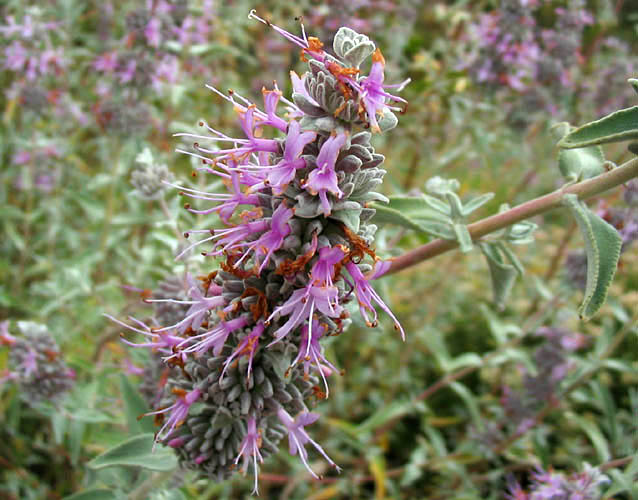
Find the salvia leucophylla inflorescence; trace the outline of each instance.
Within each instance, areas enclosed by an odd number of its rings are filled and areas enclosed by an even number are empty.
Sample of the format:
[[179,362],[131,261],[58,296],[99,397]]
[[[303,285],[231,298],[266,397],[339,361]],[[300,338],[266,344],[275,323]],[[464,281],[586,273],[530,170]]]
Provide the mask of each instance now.
[[75,371],[67,366],[56,342],[45,325],[29,321],[17,321],[17,327],[21,335],[16,336],[9,334],[9,321],[2,321],[0,325],[0,346],[8,346],[10,350],[9,355],[9,371],[0,376],[0,384],[3,380],[15,382],[20,389],[21,398],[30,405],[36,405],[40,403],[54,403],[73,387],[75,380]]
[[[317,38],[290,34],[251,12],[249,16],[270,26],[301,49],[301,58],[309,64],[309,71],[301,77],[291,71],[293,94],[289,101],[277,87],[263,91],[264,111],[232,90],[228,95],[210,88],[234,106],[245,138],[232,138],[202,122],[207,135],[177,134],[195,140],[194,151],[177,150],[201,160],[200,172],[222,178],[228,193],[209,193],[176,185],[184,196],[217,204],[209,208],[185,208],[197,214],[217,213],[227,228],[189,231],[186,236],[205,236],[185,249],[213,247],[202,255],[217,257],[220,268],[197,280],[188,274],[185,297],[147,299],[157,305],[182,305],[180,318],[151,325],[132,319],[133,325],[121,324],[149,339],[140,345],[159,351],[171,369],[159,408],[152,412],[161,422],[155,440],[176,449],[182,465],[210,478],[225,479],[242,459],[244,468],[254,466],[256,492],[258,465],[287,434],[290,454],[297,455],[311,474],[318,477],[309,464],[306,445],[310,445],[336,469],[337,465],[305,429],[320,416],[308,411],[307,402],[329,396],[327,376],[339,370],[322,354],[321,339],[342,332],[350,322],[344,305],[356,298],[361,314],[369,327],[377,326],[377,306],[389,314],[403,337],[403,329],[368,281],[388,269],[375,255],[372,241],[377,227],[369,222],[375,211],[367,203],[387,199],[376,191],[385,173],[381,166],[384,159],[370,144],[371,135],[393,129],[406,101],[386,91],[391,87],[399,90],[406,84],[384,85],[384,57],[371,40],[345,27],[336,32],[331,56]],[[371,57],[370,72],[365,76],[360,66]]]

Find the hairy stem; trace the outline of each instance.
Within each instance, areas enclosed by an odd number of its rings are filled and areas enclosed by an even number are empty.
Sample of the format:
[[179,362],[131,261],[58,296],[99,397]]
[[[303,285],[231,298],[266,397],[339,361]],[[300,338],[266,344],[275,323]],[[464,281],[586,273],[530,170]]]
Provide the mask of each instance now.
[[[593,178],[560,189],[548,194],[521,204],[509,210],[486,218],[469,225],[468,229],[474,242],[488,234],[505,228],[524,220],[560,207],[564,194],[575,194],[581,199],[586,199],[600,194],[610,189],[618,186],[638,176],[638,159],[633,159],[617,168]],[[384,276],[408,268],[458,247],[458,242],[453,240],[436,239],[422,246],[391,259],[391,266]]]

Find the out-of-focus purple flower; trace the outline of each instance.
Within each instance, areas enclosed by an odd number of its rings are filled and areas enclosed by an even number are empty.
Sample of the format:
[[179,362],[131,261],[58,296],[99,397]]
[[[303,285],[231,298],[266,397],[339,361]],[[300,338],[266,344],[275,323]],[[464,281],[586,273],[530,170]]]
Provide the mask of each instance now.
[[22,43],[18,41],[14,41],[11,45],[7,46],[4,51],[5,57],[4,66],[9,69],[13,71],[21,71],[27,61],[28,53],[26,49]]
[[158,91],[161,89],[162,84],[172,84],[176,83],[180,76],[180,63],[178,58],[172,55],[167,54],[162,57],[157,64],[154,72],[151,77],[154,89]]
[[144,30],[144,35],[146,38],[148,44],[153,47],[159,47],[161,40],[161,30],[162,24],[160,19],[154,16],[148,23]]
[[144,368],[140,367],[137,366],[133,363],[127,358],[125,358],[124,361],[124,369],[127,374],[132,375],[140,376],[144,374]]
[[134,79],[136,71],[137,63],[136,59],[129,59],[126,63],[124,67],[119,69],[118,73],[119,83],[121,84],[125,84],[130,82]]
[[98,71],[110,73],[114,72],[117,68],[118,64],[117,53],[115,52],[107,52],[97,57],[93,63],[94,69]]
[[279,408],[277,415],[281,423],[285,426],[288,433],[289,441],[289,451],[292,456],[298,453],[304,465],[313,477],[319,479],[319,477],[310,467],[307,460],[308,455],[305,446],[308,443],[312,444],[315,448],[337,471],[341,470],[325,452],[321,446],[309,437],[304,428],[313,423],[319,418],[320,414],[307,412],[301,413],[294,419],[283,408]]

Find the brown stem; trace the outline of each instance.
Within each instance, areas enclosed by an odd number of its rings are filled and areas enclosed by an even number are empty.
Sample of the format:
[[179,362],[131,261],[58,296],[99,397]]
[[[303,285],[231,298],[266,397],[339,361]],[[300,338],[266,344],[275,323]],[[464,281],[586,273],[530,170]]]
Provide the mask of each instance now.
[[[519,222],[560,207],[565,194],[575,194],[581,199],[586,199],[620,185],[633,178],[638,176],[638,159],[632,159],[623,165],[599,176],[560,189],[551,193],[529,201],[498,214],[493,215],[469,225],[468,228],[473,242],[488,234],[505,228]],[[384,276],[403,270],[451,250],[458,246],[458,242],[454,240],[437,239],[392,259],[390,268]]]

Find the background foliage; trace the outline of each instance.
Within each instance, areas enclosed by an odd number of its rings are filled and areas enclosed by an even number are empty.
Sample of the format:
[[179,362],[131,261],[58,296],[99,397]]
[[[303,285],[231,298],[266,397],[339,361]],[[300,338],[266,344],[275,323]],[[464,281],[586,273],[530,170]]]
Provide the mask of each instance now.
[[[396,130],[377,139],[376,149],[386,155],[386,195],[419,193],[433,175],[459,179],[461,199],[491,191],[496,195],[474,217],[495,213],[502,202],[514,205],[557,188],[561,183],[550,124],[563,119],[577,125],[637,102],[626,79],[637,74],[638,9],[630,2],[605,0],[528,2],[530,25],[517,31],[505,18],[517,2],[423,2],[409,1],[313,2],[179,1],[170,2],[49,0],[44,2],[9,1],[2,3],[0,125],[1,189],[0,317],[16,337],[20,319],[45,324],[75,374],[75,387],[59,401],[34,404],[10,378],[9,349],[0,349],[0,415],[0,496],[13,499],[76,498],[238,498],[249,493],[252,481],[240,477],[218,484],[196,479],[192,473],[172,471],[173,457],[161,449],[151,456],[146,448],[153,422],[135,417],[147,410],[137,390],[141,380],[134,367],[149,364],[143,353],[130,352],[118,340],[120,329],[101,315],[148,314],[135,289],[154,289],[162,278],[189,270],[206,273],[201,260],[175,261],[184,230],[204,223],[182,209],[182,198],[172,188],[148,197],[131,177],[144,166],[136,159],[145,148],[181,182],[192,173],[189,158],[172,152],[181,142],[170,134],[193,129],[201,118],[225,131],[236,127],[233,110],[203,86],[207,83],[257,97],[263,85],[287,81],[288,70],[299,66],[298,51],[262,25],[246,18],[251,8],[294,33],[299,28],[295,18],[302,15],[307,31],[327,42],[341,24],[371,35],[386,57],[388,82],[413,79],[402,95],[411,103]],[[344,472],[315,482],[284,453],[273,457],[261,470],[261,495],[270,498],[502,498],[516,481],[526,490],[537,467],[575,474],[587,463],[600,466],[610,480],[600,498],[637,498],[638,444],[637,253],[629,233],[607,305],[589,324],[580,322],[576,311],[582,296],[578,260],[583,244],[566,210],[540,216],[534,243],[515,249],[527,272],[502,310],[491,301],[488,270],[478,252],[448,254],[379,281],[377,286],[403,324],[408,340],[401,344],[388,321],[373,330],[355,322],[348,332],[330,341],[327,354],[345,373],[331,378],[331,397],[315,408],[324,415],[317,436]],[[387,224],[377,233],[377,255],[388,257],[429,241],[423,232]],[[620,229],[638,221],[630,190],[616,190],[591,206]],[[99,455],[131,437],[135,461]],[[619,145],[605,147],[606,156],[618,164],[631,156]],[[506,48],[498,30],[521,38]],[[205,188],[206,179],[197,176],[191,183]]]

